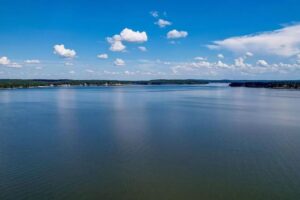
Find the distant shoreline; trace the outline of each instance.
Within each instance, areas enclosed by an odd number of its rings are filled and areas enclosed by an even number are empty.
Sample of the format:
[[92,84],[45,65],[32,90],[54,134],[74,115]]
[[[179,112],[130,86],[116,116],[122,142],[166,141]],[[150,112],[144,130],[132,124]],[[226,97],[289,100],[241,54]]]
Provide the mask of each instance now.
[[259,80],[255,81],[241,80],[208,80],[186,79],[166,79],[148,80],[136,81],[114,80],[76,80],[60,79],[56,80],[52,79],[0,79],[0,89],[28,88],[58,87],[81,86],[85,87],[90,86],[115,86],[138,85],[205,85],[211,83],[227,83],[231,87],[261,88],[284,89],[300,89],[300,80],[285,80],[281,81],[269,80]]
[[208,81],[200,80],[194,80],[190,79],[184,80],[166,80],[162,79],[160,80],[138,81],[130,81],[108,80],[53,80],[35,79],[31,80],[11,79],[5,79],[0,80],[0,88],[4,89],[7,88],[29,88],[46,87],[77,86],[114,86],[137,85],[201,85],[210,83]]
[[244,82],[232,82],[228,85],[231,87],[239,87],[256,88],[262,88],[279,89],[300,89],[300,81],[253,81],[249,82],[248,81]]

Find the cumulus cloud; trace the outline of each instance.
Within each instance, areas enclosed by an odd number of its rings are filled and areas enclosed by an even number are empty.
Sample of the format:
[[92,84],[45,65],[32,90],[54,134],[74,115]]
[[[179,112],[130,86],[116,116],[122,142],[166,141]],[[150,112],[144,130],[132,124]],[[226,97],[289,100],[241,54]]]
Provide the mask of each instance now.
[[15,62],[11,62],[8,58],[9,57],[4,56],[0,58],[0,65],[2,65],[7,67],[16,68],[21,68],[22,66],[22,65]]
[[120,34],[120,38],[121,36],[122,41],[130,42],[134,42],[141,43],[146,42],[148,39],[147,35],[145,31],[141,32],[137,31],[133,31],[132,29],[125,28],[125,30],[124,28]]
[[245,57],[253,57],[255,55],[251,52],[246,52]]
[[164,27],[172,25],[173,24],[169,21],[161,19],[160,19],[156,22],[154,23],[157,24],[160,28],[164,28]]
[[117,34],[112,37],[108,37],[107,40],[110,45],[110,50],[116,52],[121,52],[125,50],[126,48],[126,47],[123,43],[123,42],[127,42],[142,43],[147,41],[148,39],[147,35],[145,31],[141,32],[137,31],[132,31],[134,30],[126,28],[122,30],[120,34]]
[[188,36],[188,32],[184,31],[179,31],[175,29],[173,30],[168,32],[167,34],[167,38],[170,39],[175,39],[184,38]]
[[219,54],[216,56],[220,59],[224,59],[224,55],[223,54]]
[[64,65],[67,66],[73,66],[74,64],[70,62],[65,62]]
[[236,58],[234,61],[234,65],[237,67],[241,68],[250,67],[250,64],[245,63],[245,59],[242,57],[238,57],[240,58]]
[[101,59],[108,59],[108,54],[101,54],[97,55],[98,58]]
[[0,65],[8,65],[12,62],[7,58],[9,57],[4,57],[6,56],[0,58]]
[[194,62],[189,62],[179,63],[175,63],[175,66],[172,66],[171,69],[173,73],[177,74],[181,72],[189,72],[192,74],[194,74],[196,72],[207,73],[207,75],[211,75],[215,74],[217,70],[225,70],[232,69],[233,67],[233,65],[228,64],[224,63],[221,61],[214,62],[210,62],[206,60],[197,60]]
[[212,45],[207,45],[211,49],[227,49],[234,52],[243,53],[250,51],[260,54],[267,54],[285,57],[288,57],[296,55],[300,53],[300,24],[293,25],[287,26],[277,30],[249,35],[228,38],[224,40],[214,41]]
[[287,73],[292,72],[298,70],[300,70],[300,65],[295,63],[296,64],[290,63],[281,63],[283,62],[271,64],[264,60],[259,60],[255,63],[254,64],[248,63],[245,60],[245,58],[241,57],[236,59],[232,69],[240,72],[243,74],[254,74],[273,73]]
[[64,48],[66,47],[62,44],[58,45],[55,45],[54,48],[54,54],[56,54],[64,58],[73,58],[77,55],[76,54],[75,50]]
[[159,15],[158,11],[152,11],[151,10],[150,15],[156,18],[160,16]]
[[124,71],[124,74],[127,75],[135,75],[136,73],[137,72],[129,71]]
[[300,73],[300,62],[297,61],[298,56],[294,56],[295,60],[289,59],[289,63],[280,62],[276,63],[270,63],[263,59],[257,60],[249,59],[250,55],[245,53],[239,57],[238,57],[231,62],[224,62],[220,60],[218,61],[211,61],[202,57],[196,57],[195,61],[185,62],[170,62],[170,68],[171,72],[175,75],[189,75],[193,76],[197,75],[201,76],[201,75],[205,76],[218,75],[231,77],[234,76],[246,76],[269,75],[271,74],[275,76],[282,74],[296,74]]
[[263,60],[258,60],[256,64],[259,66],[266,67],[270,66],[269,65],[267,61]]
[[202,61],[207,59],[206,58],[199,56],[197,57],[195,57],[194,60]]
[[[283,62],[275,63],[269,63],[265,60],[261,60],[255,61],[252,59],[248,61],[247,59],[250,57],[242,56],[238,57],[231,62],[224,62],[220,60],[216,61],[211,61],[208,59],[201,57],[196,57],[195,61],[185,62],[169,62],[168,64],[169,68],[174,75],[214,75],[219,74],[223,76],[225,75],[231,77],[233,75],[237,76],[265,74],[270,74],[277,75],[282,73],[286,74],[293,73],[300,73],[300,64],[295,60],[290,63],[281,63]],[[150,63],[151,61],[147,60],[142,62]],[[155,62],[153,66],[157,65]],[[161,60],[159,63],[163,63]]]
[[110,49],[111,51],[118,52],[124,51],[127,48],[125,47],[127,46],[123,45],[121,36],[119,35],[115,35],[112,37],[108,37],[107,39],[108,43],[110,43],[111,44]]
[[125,61],[119,58],[118,58],[114,61],[114,65],[117,66],[124,66],[125,65]]
[[147,50],[147,48],[143,46],[139,46],[138,49],[143,52],[146,52]]
[[75,74],[75,71],[72,70],[68,72],[71,74]]
[[219,68],[228,68],[226,69],[232,68],[232,66],[228,64],[224,63],[221,61],[217,61],[214,65]]
[[25,60],[24,62],[27,64],[39,64],[40,62],[40,60],[34,59],[32,60]]

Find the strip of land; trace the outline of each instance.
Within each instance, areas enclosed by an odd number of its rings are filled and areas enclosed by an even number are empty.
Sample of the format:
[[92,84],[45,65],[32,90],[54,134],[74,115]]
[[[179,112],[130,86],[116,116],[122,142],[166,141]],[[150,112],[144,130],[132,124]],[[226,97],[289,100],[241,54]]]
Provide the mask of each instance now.
[[261,88],[286,89],[300,89],[300,80],[278,81],[255,81],[233,80],[208,80],[186,79],[167,79],[147,80],[139,81],[105,80],[75,80],[61,79],[57,80],[45,79],[0,79],[0,88],[23,88],[46,87],[73,86],[111,86],[134,85],[202,85],[212,83],[227,83],[231,87],[238,87]]
[[240,87],[257,88],[263,88],[282,89],[300,89],[300,81],[237,81],[235,82],[231,82],[229,85],[229,86],[234,87]]
[[43,87],[47,87],[70,86],[111,86],[134,85],[181,85],[185,84],[190,85],[202,84],[206,84],[210,83],[208,81],[200,80],[194,80],[190,79],[186,80],[166,80],[162,79],[158,80],[140,81],[130,81],[108,80],[55,80],[35,79],[31,80],[13,79],[4,79],[0,80],[0,88],[22,88]]

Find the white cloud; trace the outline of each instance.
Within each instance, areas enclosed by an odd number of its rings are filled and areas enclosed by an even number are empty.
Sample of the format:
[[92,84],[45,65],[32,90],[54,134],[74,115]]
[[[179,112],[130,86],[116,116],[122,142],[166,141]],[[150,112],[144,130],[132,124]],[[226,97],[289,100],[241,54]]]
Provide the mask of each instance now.
[[22,65],[15,62],[13,62],[8,65],[7,66],[7,67],[16,68],[22,68]]
[[251,52],[246,52],[245,56],[248,57],[253,57],[255,55]]
[[108,59],[108,54],[101,54],[97,55],[98,58],[101,59]]
[[199,56],[197,57],[195,57],[194,60],[202,61],[207,59],[206,58]]
[[146,52],[147,50],[147,48],[143,46],[140,46],[137,48],[141,51]]
[[167,38],[170,39],[175,39],[184,38],[188,36],[188,32],[184,31],[179,31],[175,29],[173,30],[168,32],[167,34]]
[[127,75],[135,75],[136,73],[137,72],[128,71],[124,71],[124,74]]
[[75,74],[75,71],[72,70],[68,72],[71,74]]
[[245,59],[241,57],[238,58],[234,60],[234,65],[237,67],[241,68],[250,67],[250,64],[245,63]]
[[259,66],[266,67],[270,66],[269,65],[267,61],[263,60],[258,60],[256,64]]
[[192,74],[193,74],[198,71],[199,72],[209,75],[214,75],[216,74],[218,70],[232,70],[234,69],[234,65],[225,63],[221,61],[220,60],[216,62],[212,62],[205,60],[198,60],[195,62],[177,63],[176,63],[174,67],[170,67],[173,72],[174,73],[185,72],[183,71],[189,72]]
[[217,61],[219,62],[215,63],[215,66],[221,68],[232,68],[232,66],[222,62],[223,61]]
[[8,58],[9,57],[4,56],[0,58],[0,65],[2,65],[7,67],[16,68],[21,68],[22,66],[22,65],[15,62],[11,62]]
[[67,66],[73,66],[74,64],[70,62],[65,62],[64,65]]
[[0,60],[0,65],[9,65],[11,62],[8,58],[4,56],[5,57],[1,57]]
[[121,59],[117,58],[114,62],[114,65],[117,66],[124,66],[125,65],[125,61]]
[[34,59],[32,60],[25,60],[24,62],[27,64],[37,64],[41,63],[40,60]]
[[103,72],[104,74],[113,75],[119,75],[120,73],[121,72],[116,72],[104,70]]
[[151,10],[150,15],[156,18],[160,16],[159,15],[158,11],[152,11]]
[[191,63],[191,66],[198,67],[204,67],[208,68],[212,67],[212,63],[211,63],[207,61],[198,61],[200,62]]
[[160,28],[164,28],[164,27],[172,25],[173,24],[169,21],[161,19],[160,19],[156,22],[154,23],[157,24]]
[[107,39],[108,43],[112,44],[111,45],[110,50],[116,52],[124,51],[127,48],[125,47],[127,46],[123,45],[121,36],[119,35],[115,35],[112,37],[108,37]]
[[296,71],[300,71],[300,65],[295,63],[281,63],[283,62],[271,64],[264,60],[259,60],[255,63],[254,64],[246,63],[244,58],[240,57],[241,58],[236,59],[232,69],[240,72],[243,74],[264,74],[269,73],[267,74],[274,73],[278,73],[276,74],[285,73],[290,73]]
[[125,30],[124,28],[120,34],[122,41],[131,42],[135,42],[142,43],[147,41],[148,39],[147,35],[145,31],[141,32],[137,31],[133,31],[132,29],[125,28]]
[[[180,75],[215,75],[217,74],[222,75],[226,75],[230,77],[235,76],[266,74],[271,75],[280,74],[285,73],[283,74],[294,73],[300,73],[300,63],[297,63],[295,59],[294,63],[281,63],[283,62],[271,64],[264,60],[260,60],[256,62],[254,61],[248,62],[246,56],[242,56],[235,59],[230,63],[226,63],[220,60],[215,62],[212,62],[207,59],[204,60],[201,56],[200,59],[195,59],[195,61],[187,62],[172,62],[168,63],[173,74]],[[152,61],[146,61],[149,63]]]
[[126,48],[126,46],[122,43],[125,42],[129,42],[142,43],[147,41],[148,39],[147,35],[145,31],[141,32],[137,31],[132,31],[134,30],[126,28],[122,30],[120,34],[115,35],[112,37],[108,37],[107,40],[109,44],[110,42],[110,50],[116,52],[121,52],[125,50]]
[[224,59],[224,55],[223,54],[219,54],[216,56],[220,59]]
[[76,54],[75,50],[64,48],[66,47],[62,44],[58,45],[55,45],[54,48],[54,54],[56,54],[64,58],[73,58],[77,55]]
[[296,24],[282,28],[277,30],[249,35],[228,38],[224,40],[214,41],[212,45],[207,45],[211,49],[227,49],[234,52],[243,53],[249,51],[261,54],[267,54],[288,57],[296,55],[300,53],[300,24]]

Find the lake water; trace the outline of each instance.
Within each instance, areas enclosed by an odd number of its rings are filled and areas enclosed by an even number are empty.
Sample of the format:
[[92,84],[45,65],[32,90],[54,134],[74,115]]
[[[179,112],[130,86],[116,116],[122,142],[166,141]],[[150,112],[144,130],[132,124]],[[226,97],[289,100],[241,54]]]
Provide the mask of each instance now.
[[296,200],[300,198],[300,91],[263,89],[233,88],[216,85],[214,86],[152,86],[47,88],[33,89],[0,90],[0,200],[7,200],[35,199],[39,200],[48,199],[159,200],[234,200],[238,199],[249,200]]

